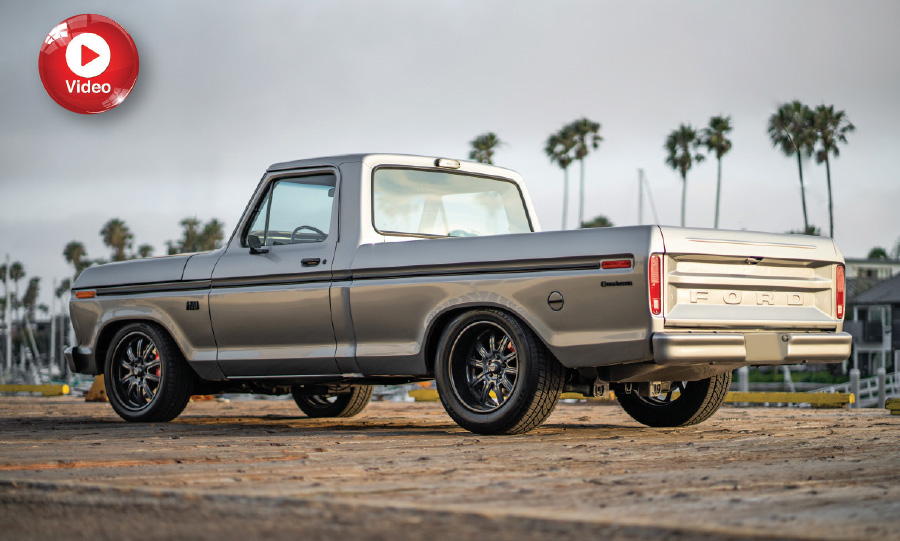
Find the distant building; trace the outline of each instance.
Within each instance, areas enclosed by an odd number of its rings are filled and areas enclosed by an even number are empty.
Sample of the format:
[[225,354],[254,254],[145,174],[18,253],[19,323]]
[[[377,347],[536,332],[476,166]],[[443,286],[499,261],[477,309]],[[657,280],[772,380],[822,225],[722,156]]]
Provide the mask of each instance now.
[[846,268],[845,272],[848,303],[852,303],[854,297],[872,287],[878,283],[900,273],[900,260],[894,259],[856,259],[850,258],[845,260]]
[[[848,303],[848,318],[843,328],[853,336],[853,366],[859,368],[864,375],[873,375],[878,367],[884,367],[888,372],[900,370],[900,275],[895,275],[877,283],[851,298]],[[882,262],[873,262],[872,269],[881,272],[890,272],[889,267],[876,265]],[[847,260],[847,276],[850,277],[850,260]],[[861,264],[857,269],[866,269]],[[892,261],[896,265],[900,266],[900,262]]]
[[861,278],[872,278],[876,280],[884,280],[900,273],[900,259],[859,259],[845,258],[846,270],[846,277],[854,279]]

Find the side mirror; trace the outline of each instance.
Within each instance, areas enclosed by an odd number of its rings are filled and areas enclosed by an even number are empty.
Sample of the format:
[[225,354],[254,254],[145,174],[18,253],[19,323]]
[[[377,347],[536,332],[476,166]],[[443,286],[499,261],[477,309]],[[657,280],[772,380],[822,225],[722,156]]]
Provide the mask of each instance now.
[[259,237],[251,234],[252,235],[248,235],[248,243],[250,247],[250,254],[263,254],[268,253],[269,250],[268,247],[263,247]]

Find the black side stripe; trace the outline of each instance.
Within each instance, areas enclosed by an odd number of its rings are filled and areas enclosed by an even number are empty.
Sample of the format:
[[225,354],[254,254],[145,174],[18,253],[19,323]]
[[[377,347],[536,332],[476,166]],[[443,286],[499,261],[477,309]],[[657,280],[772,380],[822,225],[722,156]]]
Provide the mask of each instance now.
[[108,286],[89,288],[84,289],[94,289],[97,296],[138,294],[145,293],[172,292],[179,291],[202,290],[209,289],[211,280],[194,280],[192,281],[177,281],[157,282],[141,284],[131,284],[116,286]]
[[[435,277],[519,273],[585,270],[599,270],[602,260],[613,258],[632,258],[633,254],[603,255],[602,256],[484,262],[476,262],[359,269],[248,277],[241,277],[183,282],[162,282],[95,288],[98,295],[119,295],[207,289],[218,289],[261,286],[277,286],[345,281],[381,280],[414,277]],[[634,267],[620,271],[631,272]]]

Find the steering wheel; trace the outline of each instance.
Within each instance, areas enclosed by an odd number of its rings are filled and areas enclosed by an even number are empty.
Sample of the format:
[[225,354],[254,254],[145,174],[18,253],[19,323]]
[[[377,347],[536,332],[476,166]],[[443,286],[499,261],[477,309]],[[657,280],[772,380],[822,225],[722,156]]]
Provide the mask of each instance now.
[[327,234],[315,227],[307,225],[301,225],[293,230],[291,237],[291,243],[295,243],[295,236],[297,232],[305,229],[310,230],[316,233],[319,237],[316,242],[320,242],[323,241],[327,238]]

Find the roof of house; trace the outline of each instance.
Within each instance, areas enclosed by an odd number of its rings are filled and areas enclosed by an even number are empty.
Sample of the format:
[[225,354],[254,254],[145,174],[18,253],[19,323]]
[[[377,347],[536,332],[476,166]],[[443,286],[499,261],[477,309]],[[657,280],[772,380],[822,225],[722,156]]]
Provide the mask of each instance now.
[[856,304],[900,304],[900,275],[897,275],[882,281],[856,296],[852,303]]

